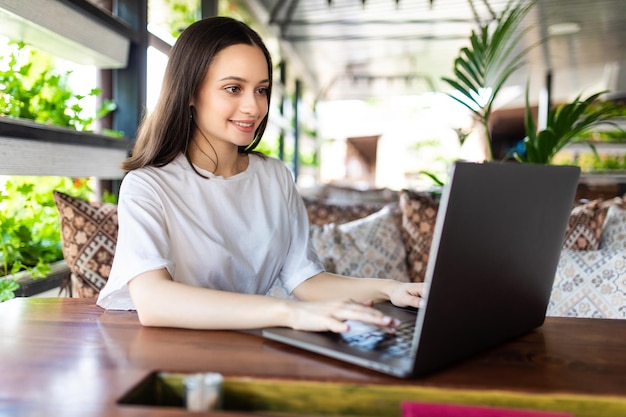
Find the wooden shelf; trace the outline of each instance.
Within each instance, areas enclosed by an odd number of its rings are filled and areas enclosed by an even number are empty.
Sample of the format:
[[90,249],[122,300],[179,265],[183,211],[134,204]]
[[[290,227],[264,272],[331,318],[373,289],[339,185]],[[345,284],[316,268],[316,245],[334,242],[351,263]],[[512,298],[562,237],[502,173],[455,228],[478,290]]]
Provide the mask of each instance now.
[[50,176],[95,177],[106,179],[117,179],[122,178],[124,173],[120,166],[121,162],[127,157],[131,143],[128,138],[115,138],[87,132],[80,132],[70,129],[44,125],[24,120],[0,117],[0,175],[27,175]]
[[[85,1],[77,2],[38,0],[23,1],[19,0],[0,0],[0,33],[12,39],[19,40],[60,57],[84,65],[94,65],[100,68],[122,68],[127,67],[130,47],[129,29],[125,23],[113,16],[107,16],[94,5],[84,5]],[[89,14],[81,12],[89,6]]]

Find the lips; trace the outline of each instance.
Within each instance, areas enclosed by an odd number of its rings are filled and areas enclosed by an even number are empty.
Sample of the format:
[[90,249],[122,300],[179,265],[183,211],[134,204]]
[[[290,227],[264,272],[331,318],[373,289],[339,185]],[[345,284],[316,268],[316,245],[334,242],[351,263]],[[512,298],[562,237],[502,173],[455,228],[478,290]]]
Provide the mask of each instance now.
[[254,122],[242,121],[234,121],[234,120],[230,122],[239,130],[243,132],[250,132],[254,131],[255,127],[255,123]]

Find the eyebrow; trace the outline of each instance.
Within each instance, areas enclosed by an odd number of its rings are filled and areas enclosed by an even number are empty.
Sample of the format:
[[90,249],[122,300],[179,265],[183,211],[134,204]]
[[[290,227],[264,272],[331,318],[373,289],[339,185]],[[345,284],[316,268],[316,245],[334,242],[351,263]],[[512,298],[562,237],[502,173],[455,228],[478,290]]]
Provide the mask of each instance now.
[[[227,81],[232,80],[242,82],[247,82],[249,81],[244,78],[236,76],[228,76],[218,80],[221,81]],[[264,79],[258,82],[260,83],[257,84],[268,83],[269,83],[269,79]]]

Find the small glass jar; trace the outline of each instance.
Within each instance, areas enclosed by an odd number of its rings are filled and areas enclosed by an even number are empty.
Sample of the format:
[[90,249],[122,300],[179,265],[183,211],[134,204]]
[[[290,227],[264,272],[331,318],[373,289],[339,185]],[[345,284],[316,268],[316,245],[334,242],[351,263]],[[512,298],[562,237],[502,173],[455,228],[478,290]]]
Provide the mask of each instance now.
[[223,376],[218,373],[196,373],[188,376],[184,378],[185,393],[186,401],[186,409],[190,411],[203,411],[220,410],[222,406],[222,394]]

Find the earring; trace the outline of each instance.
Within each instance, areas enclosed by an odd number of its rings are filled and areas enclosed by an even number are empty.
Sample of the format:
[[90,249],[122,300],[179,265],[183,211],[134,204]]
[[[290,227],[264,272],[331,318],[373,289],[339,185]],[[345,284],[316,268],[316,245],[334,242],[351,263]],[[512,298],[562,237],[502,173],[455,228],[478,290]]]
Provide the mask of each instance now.
[[187,154],[189,148],[190,136],[190,132],[192,123],[194,123],[193,118],[193,106],[188,107],[190,111],[189,118],[189,122],[187,126],[187,130],[186,135],[184,147],[184,153]]

